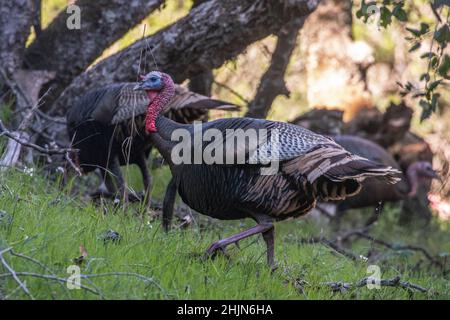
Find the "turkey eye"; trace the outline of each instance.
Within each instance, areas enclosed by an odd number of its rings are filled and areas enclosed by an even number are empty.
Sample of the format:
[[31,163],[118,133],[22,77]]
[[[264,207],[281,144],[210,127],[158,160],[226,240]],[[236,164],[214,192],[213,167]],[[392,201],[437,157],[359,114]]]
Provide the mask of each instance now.
[[149,80],[152,82],[156,82],[157,80],[157,78],[153,77]]

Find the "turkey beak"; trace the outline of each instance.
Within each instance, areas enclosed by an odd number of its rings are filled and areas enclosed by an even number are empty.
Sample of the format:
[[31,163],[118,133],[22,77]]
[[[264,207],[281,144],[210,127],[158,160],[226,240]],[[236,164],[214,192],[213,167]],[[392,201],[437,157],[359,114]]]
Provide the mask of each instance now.
[[436,171],[432,170],[430,170],[427,174],[428,178],[433,179],[440,180],[438,181],[442,182],[442,178],[441,177]]
[[444,181],[442,179],[436,171],[432,170],[432,172],[430,172],[430,176],[428,176],[432,179],[436,179],[440,181],[440,182]]

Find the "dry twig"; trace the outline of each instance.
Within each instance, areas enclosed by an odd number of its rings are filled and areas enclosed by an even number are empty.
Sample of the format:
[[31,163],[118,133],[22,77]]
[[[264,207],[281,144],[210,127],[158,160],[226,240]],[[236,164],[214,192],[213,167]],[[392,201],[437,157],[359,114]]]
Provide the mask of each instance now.
[[0,251],[0,260],[3,266],[10,272],[9,274],[17,283],[22,290],[33,300],[34,300],[34,298],[26,286],[18,277],[18,273],[13,269],[11,267],[4,258],[3,254],[11,251],[13,249],[10,247]]
[[64,155],[70,152],[75,152],[79,151],[77,149],[65,148],[55,148],[51,149],[45,148],[35,144],[29,142],[15,135],[10,131],[6,129],[1,120],[0,121],[0,136],[5,136],[9,138],[14,140],[20,144],[24,146],[29,147],[41,153],[49,155],[53,155],[60,154]]
[[375,283],[373,279],[367,277],[362,279],[356,283],[334,282],[326,282],[321,285],[330,286],[333,292],[344,292],[350,289],[355,288],[360,288],[368,285],[369,284],[384,286],[395,287],[400,287],[404,289],[412,289],[417,290],[424,293],[428,293],[428,289],[425,288],[416,284],[411,283],[406,281],[401,281],[401,277],[397,276],[391,279],[380,279],[378,283]]

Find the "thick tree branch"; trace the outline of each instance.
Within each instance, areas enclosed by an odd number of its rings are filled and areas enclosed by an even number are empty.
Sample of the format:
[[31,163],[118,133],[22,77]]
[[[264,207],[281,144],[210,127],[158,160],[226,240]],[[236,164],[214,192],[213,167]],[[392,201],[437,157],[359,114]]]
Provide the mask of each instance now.
[[30,69],[50,70],[56,72],[57,77],[52,85],[52,91],[55,95],[61,92],[64,87],[69,84],[72,79],[81,73],[101,55],[103,51],[124,35],[131,28],[141,22],[144,18],[163,4],[165,0],[79,0],[74,3],[81,9],[81,29],[69,29],[66,24],[70,15],[64,9],[52,22],[33,42],[25,52],[25,64]]
[[119,81],[128,81],[136,79],[138,73],[140,52],[144,48],[151,48],[160,68],[173,76],[176,82],[180,82],[203,71],[221,66],[225,61],[234,57],[243,51],[250,44],[280,30],[283,25],[295,17],[304,17],[311,13],[318,4],[320,0],[279,0],[273,1],[233,0],[227,1],[211,0],[192,10],[188,15],[177,22],[152,36],[141,40],[118,53],[106,59],[75,79],[55,103],[52,109],[64,114],[66,108],[74,103],[77,98],[88,90],[98,86]]
[[278,95],[284,95],[289,97],[290,93],[285,84],[284,77],[291,55],[295,48],[297,36],[300,29],[304,23],[305,18],[294,19],[284,26],[278,34],[277,44],[273,54],[271,64],[261,79],[256,95],[249,105],[246,116],[256,118],[266,118],[273,102]]

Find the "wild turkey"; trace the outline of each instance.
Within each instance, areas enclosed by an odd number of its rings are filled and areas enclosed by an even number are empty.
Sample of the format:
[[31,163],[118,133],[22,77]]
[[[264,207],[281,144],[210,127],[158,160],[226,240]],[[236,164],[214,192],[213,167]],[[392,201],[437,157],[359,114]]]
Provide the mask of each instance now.
[[375,142],[381,146],[387,148],[400,141],[405,135],[409,131],[411,122],[413,115],[413,110],[407,106],[404,102],[397,104],[391,104],[383,114],[377,108],[367,108],[361,109],[351,121],[347,123],[344,129],[346,135],[357,135],[366,138]]
[[[331,139],[314,133],[306,129],[286,123],[247,118],[237,118],[221,119],[205,123],[198,126],[178,124],[161,115],[169,104],[175,92],[173,81],[167,74],[154,71],[148,74],[134,89],[143,90],[150,96],[154,98],[147,108],[146,127],[155,146],[169,164],[173,177],[173,182],[183,201],[189,206],[200,213],[219,219],[228,220],[250,218],[257,222],[256,226],[231,237],[214,242],[207,250],[208,255],[250,236],[261,233],[267,245],[267,261],[270,266],[274,267],[274,229],[273,222],[305,214],[315,205],[317,199],[330,200],[338,200],[357,193],[361,187],[360,182],[368,177],[377,176],[393,184],[399,179],[394,176],[399,172],[389,167],[382,166],[346,151]],[[243,145],[240,139],[235,147],[234,141],[241,132],[259,134],[258,139],[249,139]],[[169,228],[171,211],[163,208],[163,223],[165,230]],[[266,166],[279,164],[278,170],[270,172]],[[178,136],[186,137],[176,142],[171,140],[175,131]],[[205,133],[204,139],[198,140],[200,131]],[[209,152],[217,157],[212,161],[208,158]],[[184,157],[182,162],[176,155]]]
[[[142,174],[144,186],[147,193],[150,189],[151,179],[146,162],[152,148],[148,135],[145,131],[145,110],[152,99],[143,92],[132,91],[136,83],[120,83],[106,86],[88,93],[82,97],[69,111],[67,115],[67,127],[69,136],[72,142],[72,147],[80,151],[73,158],[84,174],[99,168],[109,193],[113,195],[117,189],[108,171],[114,175],[122,195],[125,193],[125,184],[120,169],[120,165],[137,164]],[[175,98],[170,103],[166,116],[178,122],[185,123],[190,123],[195,120],[206,121],[209,109],[238,110],[237,106],[221,101],[212,99],[189,91],[180,86],[175,86]]]
[[291,121],[291,123],[305,127],[317,133],[327,135],[333,136],[341,134],[353,136],[358,136],[372,141],[384,148],[391,154],[405,172],[412,163],[418,161],[426,161],[431,163],[433,160],[433,153],[427,142],[422,138],[409,131],[413,112],[404,102],[397,104],[391,104],[384,113],[380,112],[377,108],[362,108],[351,121],[344,123],[343,118],[343,112],[339,110],[319,109],[313,109]]
[[[439,177],[433,169],[431,163],[426,161],[416,161],[411,163],[405,172],[400,175],[401,181],[394,185],[386,185],[375,179],[369,178],[364,181],[362,191],[358,194],[341,201],[338,205],[338,213],[348,209],[365,208],[363,207],[377,206],[379,202],[388,202],[397,201],[416,196],[420,189],[424,189],[428,190],[431,179],[435,179]],[[401,170],[400,166],[397,162],[385,149],[371,141],[359,137],[347,135],[335,136],[334,140],[348,151],[381,164]]]
[[318,133],[325,135],[336,135],[341,134],[344,123],[343,120],[343,116],[344,112],[340,110],[324,109],[315,108],[299,116],[290,122],[291,123],[303,127],[312,131]]

